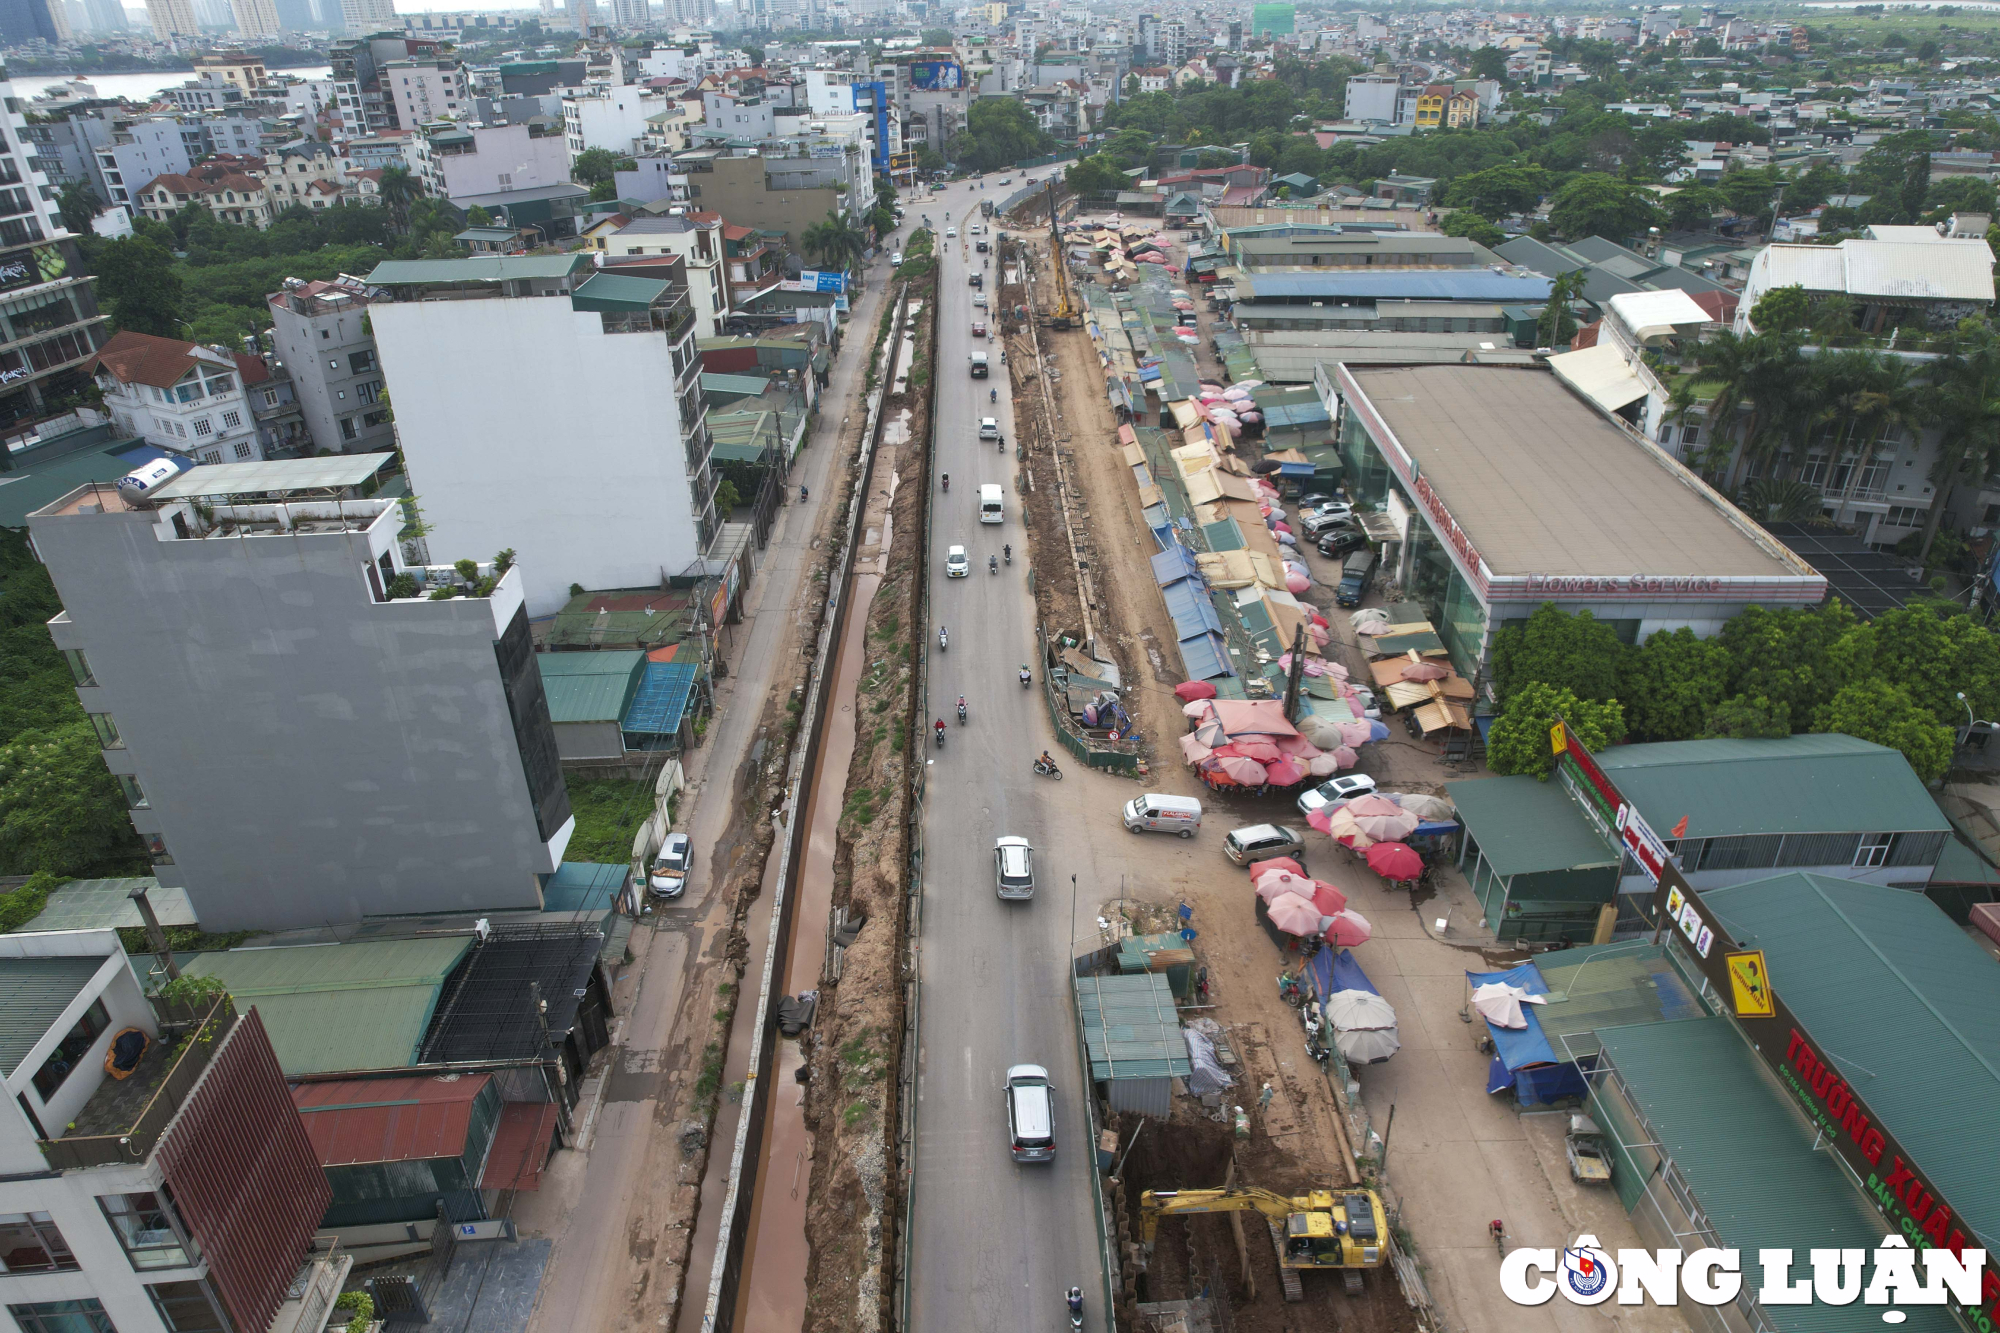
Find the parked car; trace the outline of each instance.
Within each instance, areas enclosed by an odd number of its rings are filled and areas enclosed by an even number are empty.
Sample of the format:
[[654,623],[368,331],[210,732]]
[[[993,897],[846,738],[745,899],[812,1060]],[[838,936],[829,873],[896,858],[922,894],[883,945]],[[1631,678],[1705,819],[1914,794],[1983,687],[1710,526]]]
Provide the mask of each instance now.
[[1352,773],[1334,777],[1298,796],[1296,804],[1302,814],[1309,814],[1335,802],[1342,802],[1376,791],[1376,780],[1365,774]]
[[1287,826],[1260,824],[1232,830],[1224,838],[1222,848],[1226,857],[1238,865],[1247,865],[1276,857],[1302,857],[1304,850],[1303,839],[1299,832]]
[[1352,526],[1351,514],[1336,514],[1315,511],[1301,514],[1300,525],[1306,537],[1316,539],[1320,536],[1333,530]]
[[1002,836],[995,841],[994,858],[997,895],[1004,899],[1029,899],[1034,894],[1033,849],[1026,839],[1015,836]]
[[1345,526],[1339,526],[1317,533],[1317,548],[1324,557],[1341,557],[1353,551],[1361,549],[1369,543],[1366,535],[1360,530]]
[[648,888],[651,895],[664,899],[678,898],[685,890],[687,877],[691,866],[691,839],[686,833],[670,833],[656,855],[648,879]]
[[971,333],[974,338],[983,338],[987,336],[987,326],[984,321],[975,319],[971,324]]
[[903,254],[899,251],[892,252],[891,259],[892,266],[900,266],[903,261]]
[[1315,491],[1306,493],[1299,497],[1298,502],[1301,511],[1315,509],[1328,502],[1339,502],[1344,503],[1343,497],[1336,493]]
[[946,577],[967,577],[969,565],[966,548],[960,545],[953,545],[948,548],[946,563]]
[[1596,1123],[1588,1115],[1572,1114],[1570,1118],[1570,1130],[1565,1139],[1566,1155],[1572,1179],[1578,1183],[1610,1183],[1614,1172],[1614,1160]]
[[1337,499],[1324,499],[1311,504],[1301,504],[1300,511],[1302,517],[1309,515],[1334,517],[1342,521],[1351,521],[1353,517],[1353,506],[1347,502]]
[[1039,1065],[1022,1064],[1008,1068],[1003,1088],[1011,1155],[1016,1162],[1047,1162],[1053,1160],[1055,1149],[1053,1134],[1053,1098],[1047,1069]]

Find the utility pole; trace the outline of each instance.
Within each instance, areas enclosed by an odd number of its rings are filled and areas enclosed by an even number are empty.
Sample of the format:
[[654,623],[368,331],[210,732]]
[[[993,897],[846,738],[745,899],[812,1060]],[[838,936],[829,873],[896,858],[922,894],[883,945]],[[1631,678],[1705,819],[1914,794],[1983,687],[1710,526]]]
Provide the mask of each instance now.
[[1288,672],[1283,707],[1284,716],[1289,721],[1295,721],[1299,715],[1299,696],[1303,675],[1305,628],[1303,621],[1297,629],[1291,651],[1291,664]]

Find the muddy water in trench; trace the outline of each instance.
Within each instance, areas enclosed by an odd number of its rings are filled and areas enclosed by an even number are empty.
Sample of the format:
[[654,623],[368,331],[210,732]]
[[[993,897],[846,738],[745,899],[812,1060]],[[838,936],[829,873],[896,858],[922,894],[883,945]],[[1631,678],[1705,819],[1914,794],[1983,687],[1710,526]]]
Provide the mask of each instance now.
[[[734,1328],[750,1333],[797,1333],[803,1326],[807,1268],[806,1205],[812,1166],[813,1141],[803,1121],[806,1086],[795,1079],[803,1060],[798,1041],[780,1039],[764,1133]],[[830,909],[837,830],[856,735],[855,684],[866,664],[866,623],[890,544],[887,507],[865,535],[864,546],[880,546],[880,559],[858,556],[848,592],[852,604],[828,693],[830,710],[804,816],[809,831],[800,872],[789,951],[782,973],[782,994],[796,994],[820,986]]]

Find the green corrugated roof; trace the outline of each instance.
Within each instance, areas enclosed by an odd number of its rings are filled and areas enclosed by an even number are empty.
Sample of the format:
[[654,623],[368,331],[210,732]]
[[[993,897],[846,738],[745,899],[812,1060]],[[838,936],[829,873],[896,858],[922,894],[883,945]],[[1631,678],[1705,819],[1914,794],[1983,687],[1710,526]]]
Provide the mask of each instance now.
[[[1760,1248],[1792,1248],[1796,1275],[1811,1248],[1871,1248],[1888,1230],[1827,1152],[1815,1152],[1810,1128],[1727,1018],[1704,1019],[1600,1029],[1602,1046],[1646,1118],[1662,1153],[1672,1158],[1725,1246],[1751,1253]],[[1763,1317],[1781,1333],[1833,1333],[1882,1329],[1881,1306],[1852,1305],[1763,1306]],[[1959,1327],[1941,1307],[1904,1306],[1907,1333],[1951,1333]]]
[[572,293],[573,310],[589,312],[612,313],[633,313],[646,311],[664,294],[670,290],[671,284],[666,281],[611,273],[599,273],[585,280]]
[[1995,1107],[2000,1105],[2000,966],[1922,894],[1795,871],[1701,894],[1741,943],[1765,950],[1773,988],[1837,1063],[1850,1082],[1990,1248],[2000,1249],[2000,1157],[1991,1146]]
[[158,922],[164,926],[196,926],[199,920],[184,888],[162,888],[153,877],[72,880],[50,893],[43,912],[22,927],[22,931],[43,931],[143,927],[145,922],[130,894],[132,888],[143,885]]
[[536,655],[552,720],[558,723],[616,721],[622,718],[638,683],[646,656],[643,650],[610,650],[589,652],[544,653]]
[[414,1062],[444,981],[470,945],[469,937],[358,942],[334,945],[230,950],[201,954],[184,967],[186,974],[218,977],[237,1000],[239,1011],[254,1007],[259,1011],[283,1071],[288,1075],[404,1067]]
[[1950,826],[1900,752],[1839,734],[1808,734],[1779,739],[1699,740],[1613,747],[1595,756],[1609,778],[1657,831],[1671,828],[1685,815],[1689,821],[1686,837],[1825,832],[1946,831]]
[[1539,1007],[1536,1014],[1545,1036],[1562,1056],[1580,1057],[1598,1050],[1598,1029],[1709,1016],[1708,1011],[1667,960],[1665,948],[1642,939],[1559,950],[1536,957],[1536,965],[1550,989],[1550,1002]]
[[1075,990],[1094,1081],[1186,1076],[1191,1069],[1168,978],[1155,974],[1075,978]]
[[1959,834],[1949,839],[1937,862],[1930,883],[1935,884],[1967,884],[2000,885],[2000,871],[1988,862],[1983,855],[1965,840],[1965,835]]
[[745,397],[760,397],[771,387],[768,377],[719,373],[703,373],[700,377],[701,388],[705,394],[719,395],[728,400]]
[[1522,775],[1447,782],[1445,788],[1469,834],[1474,838],[1494,872],[1502,876],[1579,868],[1615,866],[1620,857],[1605,844],[1562,785]]
[[[0,527],[16,529],[26,527],[27,515],[52,503],[89,482],[112,483],[159,454],[155,451],[144,450],[139,439],[113,439],[101,447],[86,448],[45,461],[38,460],[16,465],[15,469],[0,475]],[[121,455],[118,450],[138,451],[129,457]]]
[[0,959],[0,1076],[10,1077],[103,965],[106,955]]
[[368,283],[381,286],[485,282],[562,277],[592,264],[587,251],[567,255],[541,256],[478,256],[447,260],[384,261],[369,275]]

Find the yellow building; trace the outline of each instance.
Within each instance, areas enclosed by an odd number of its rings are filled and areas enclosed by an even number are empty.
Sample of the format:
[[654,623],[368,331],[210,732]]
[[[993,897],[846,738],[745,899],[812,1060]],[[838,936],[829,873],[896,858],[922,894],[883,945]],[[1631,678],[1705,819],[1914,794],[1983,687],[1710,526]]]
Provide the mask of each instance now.
[[989,3],[985,7],[987,25],[991,27],[998,27],[1003,26],[1007,17],[1007,5],[1003,3]]
[[1448,85],[1434,84],[1425,87],[1418,98],[1414,125],[1418,130],[1438,128],[1443,122],[1446,104],[1453,90]]
[[1446,104],[1445,124],[1451,128],[1475,128],[1479,121],[1480,102],[1477,94],[1469,90],[1459,90],[1451,95]]

